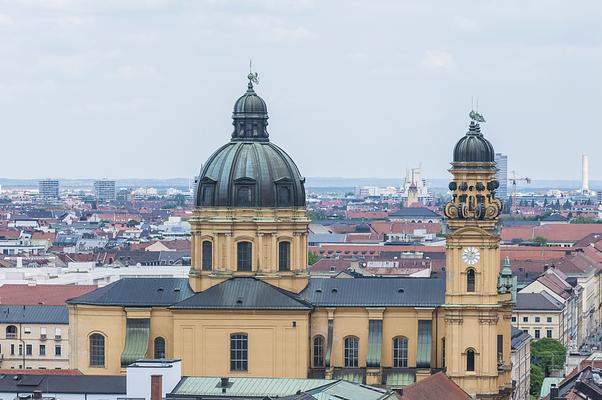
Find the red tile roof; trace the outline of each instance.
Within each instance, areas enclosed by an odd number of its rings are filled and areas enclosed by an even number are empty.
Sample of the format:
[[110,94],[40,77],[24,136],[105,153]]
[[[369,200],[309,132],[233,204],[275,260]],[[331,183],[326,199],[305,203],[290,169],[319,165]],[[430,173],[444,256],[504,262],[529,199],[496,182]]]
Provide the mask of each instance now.
[[506,226],[502,228],[501,236],[503,241],[510,241],[513,239],[532,240],[539,236],[546,238],[549,241],[557,241],[576,242],[593,233],[602,233],[602,224],[547,224],[538,226]]
[[79,370],[75,369],[0,369],[0,374],[13,375],[17,374],[26,375],[84,375]]
[[21,284],[6,284],[0,287],[0,304],[21,305],[36,305],[40,304],[49,305],[64,305],[68,299],[77,297],[97,289],[97,285],[56,285],[52,284],[44,285],[37,285],[33,286]]
[[442,400],[470,400],[471,396],[464,391],[448,377],[443,372],[439,372],[411,385],[409,385],[403,388],[403,394],[401,397],[402,400],[433,400],[437,399]]

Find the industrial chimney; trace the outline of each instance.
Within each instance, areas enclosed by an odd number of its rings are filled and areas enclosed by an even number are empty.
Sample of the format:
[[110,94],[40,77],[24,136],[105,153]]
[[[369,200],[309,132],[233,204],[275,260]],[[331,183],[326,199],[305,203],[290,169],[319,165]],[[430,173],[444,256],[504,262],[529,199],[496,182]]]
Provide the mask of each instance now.
[[588,157],[585,153],[582,156],[582,187],[581,189],[583,194],[585,194],[589,193],[589,168]]

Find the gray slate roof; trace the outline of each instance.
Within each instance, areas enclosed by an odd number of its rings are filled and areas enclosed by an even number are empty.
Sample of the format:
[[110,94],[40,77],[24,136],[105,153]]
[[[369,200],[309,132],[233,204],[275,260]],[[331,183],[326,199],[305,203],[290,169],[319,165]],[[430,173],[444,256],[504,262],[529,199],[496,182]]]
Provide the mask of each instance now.
[[397,277],[387,278],[365,277],[366,278],[342,279],[332,279],[316,278],[310,279],[308,286],[300,293],[300,297],[315,306],[355,306],[359,307],[382,306],[401,306],[436,307],[444,304],[445,294],[445,280],[441,278],[413,278]]
[[173,309],[278,309],[301,310],[308,310],[312,309],[312,305],[304,301],[297,295],[268,284],[258,279],[251,277],[241,277],[227,280],[172,306]]
[[187,278],[125,278],[77,298],[69,300],[67,304],[110,305],[132,307],[170,307],[174,309],[265,309],[309,310],[315,307],[331,306],[366,307],[396,306],[401,307],[438,307],[444,303],[445,291],[445,278],[418,278],[394,277],[386,278],[368,277],[349,279],[336,279],[310,278],[308,286],[298,295],[276,287],[252,277],[240,277],[229,279],[202,292],[196,294],[190,289]]
[[397,211],[388,215],[391,217],[419,217],[438,218],[442,217],[430,209],[423,207],[404,207]]
[[67,304],[108,305],[127,306],[134,307],[169,306],[185,299],[195,294],[190,287],[187,278],[123,278],[115,282],[74,299],[69,300]]
[[66,306],[62,305],[57,306],[45,305],[0,305],[0,323],[28,323],[61,324],[68,324],[68,311]]
[[528,342],[531,338],[531,337],[528,333],[522,332],[524,331],[513,326],[511,328],[511,348],[512,350],[516,350],[522,347],[523,343]]
[[554,311],[558,311],[562,310],[563,306],[560,302],[555,299],[548,294],[544,292],[540,293],[518,293],[516,299],[516,304],[514,308],[516,310],[533,310]]
[[88,394],[113,394],[126,395],[126,376],[120,376],[71,375],[32,375],[0,374],[0,392],[17,393],[23,394],[30,393],[37,390],[41,390],[45,393],[66,394],[72,393],[77,394],[85,393]]

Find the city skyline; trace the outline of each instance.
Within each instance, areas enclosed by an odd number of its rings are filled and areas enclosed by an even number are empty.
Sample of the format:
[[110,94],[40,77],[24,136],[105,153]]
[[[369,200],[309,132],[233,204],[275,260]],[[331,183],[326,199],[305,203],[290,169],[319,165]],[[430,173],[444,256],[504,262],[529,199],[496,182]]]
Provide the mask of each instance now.
[[[602,8],[592,1],[579,8],[559,2],[485,4],[468,1],[435,7],[415,2],[381,2],[377,8],[358,2],[345,3],[347,12],[339,14],[340,2],[293,1],[289,2],[255,1],[243,4],[225,1],[184,3],[157,0],[127,2],[3,2],[0,7],[0,53],[7,62],[0,66],[0,101],[5,148],[19,148],[24,136],[31,140],[27,150],[36,162],[12,168],[20,160],[17,152],[6,152],[0,163],[5,177],[40,178],[39,165],[44,165],[44,175],[72,178],[91,177],[172,177],[197,175],[201,161],[230,135],[231,100],[243,92],[250,56],[261,78],[258,93],[271,103],[269,132],[274,143],[290,150],[304,176],[401,176],[405,167],[423,162],[426,176],[443,177],[451,159],[449,149],[455,137],[466,132],[472,99],[477,99],[488,123],[483,124],[484,136],[498,143],[497,150],[508,155],[511,169],[535,179],[579,179],[581,154],[601,144],[596,109],[600,82],[594,77],[602,64],[597,27]],[[602,179],[602,165],[590,154],[590,179]],[[160,163],[143,162],[144,153],[166,159]],[[558,144],[568,134],[572,140]]]

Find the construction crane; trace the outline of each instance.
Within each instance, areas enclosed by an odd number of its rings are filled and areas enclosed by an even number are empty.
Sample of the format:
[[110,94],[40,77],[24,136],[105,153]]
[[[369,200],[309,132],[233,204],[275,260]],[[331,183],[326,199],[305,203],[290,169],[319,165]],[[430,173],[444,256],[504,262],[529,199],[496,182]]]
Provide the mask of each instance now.
[[511,171],[511,176],[509,179],[512,185],[512,193],[511,214],[513,215],[518,214],[517,206],[516,201],[517,203],[517,194],[516,185],[517,181],[523,181],[530,185],[531,181],[531,178],[525,177],[521,177],[517,176],[515,170]]

